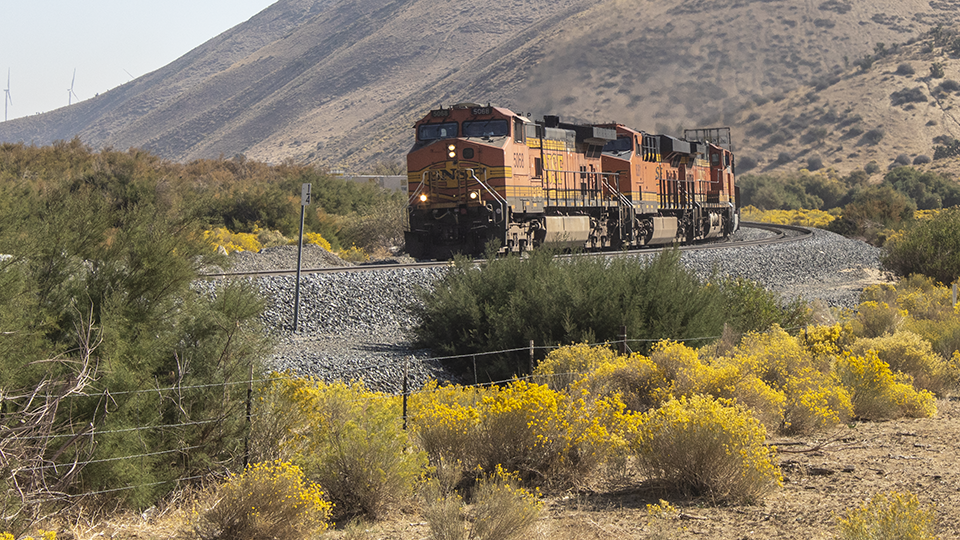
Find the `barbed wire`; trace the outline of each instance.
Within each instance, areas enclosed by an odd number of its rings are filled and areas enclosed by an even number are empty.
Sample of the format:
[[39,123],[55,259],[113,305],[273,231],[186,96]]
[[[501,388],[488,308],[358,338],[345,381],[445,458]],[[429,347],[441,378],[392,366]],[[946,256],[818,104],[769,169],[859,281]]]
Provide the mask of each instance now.
[[[154,387],[142,389],[111,392],[107,390],[96,392],[81,392],[62,397],[110,397],[156,393],[177,392],[205,389],[266,383],[284,377],[298,378],[304,376],[288,371],[264,378],[245,379],[228,382],[158,388]],[[568,345],[558,344],[554,345],[538,345],[498,350],[442,356],[431,356],[423,359],[437,362],[508,354],[533,350],[538,351],[552,351]],[[604,346],[612,346],[622,343],[654,343],[666,340],[682,343],[697,341],[710,341],[719,339],[723,336],[703,336],[683,338],[631,338],[600,342],[584,343],[580,344],[591,347]],[[398,365],[398,360],[391,359],[345,369],[336,369],[337,373],[346,374],[359,373]],[[0,393],[0,401],[22,399],[31,397],[45,399],[59,398],[62,396],[25,394],[16,396],[5,396]],[[783,327],[784,331],[799,330],[805,328],[800,326]],[[408,356],[416,359],[416,354]]]

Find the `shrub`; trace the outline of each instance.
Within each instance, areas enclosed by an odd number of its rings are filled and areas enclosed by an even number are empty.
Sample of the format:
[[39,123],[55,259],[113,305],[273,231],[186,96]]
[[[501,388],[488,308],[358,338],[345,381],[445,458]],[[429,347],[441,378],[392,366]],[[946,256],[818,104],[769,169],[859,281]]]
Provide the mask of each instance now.
[[809,227],[826,228],[829,223],[835,219],[834,215],[822,210],[772,210],[762,211],[752,206],[741,207],[741,215],[744,220],[769,223],[799,225]]
[[874,174],[880,170],[880,166],[876,161],[872,161],[864,166],[864,171],[868,174]]
[[251,465],[239,475],[233,475],[221,484],[208,491],[202,512],[198,516],[193,530],[203,540],[222,540],[243,538],[288,540],[307,539],[327,528],[332,505],[323,498],[323,493],[317,485],[305,480],[302,470],[289,463],[280,461],[272,463],[259,463]]
[[533,380],[540,384],[544,384],[556,391],[562,391],[575,382],[601,366],[615,361],[617,355],[607,346],[592,346],[585,344],[576,344],[557,348],[547,354],[546,358],[537,365],[533,373]]
[[872,338],[896,332],[906,319],[907,313],[899,308],[896,304],[871,300],[867,300],[859,304],[852,326],[853,333],[861,337]]
[[[648,261],[624,257],[604,260],[599,258],[556,259],[548,250],[536,250],[527,258],[514,257],[494,258],[477,268],[472,261],[460,260],[429,290],[421,290],[422,303],[411,307],[419,322],[414,332],[420,342],[440,353],[466,355],[484,351],[514,349],[528,346],[530,339],[545,345],[616,340],[625,325],[630,339],[702,337],[719,334],[729,313],[718,288],[705,286],[694,273],[681,265],[679,250],[667,250]],[[483,368],[490,380],[505,380],[518,371],[518,365],[527,365],[525,355],[518,354],[496,358],[486,357]],[[468,360],[446,362],[451,369],[465,372],[471,367]]]
[[410,452],[406,433],[402,428],[400,398],[366,391],[360,383],[348,384],[343,383],[329,384],[306,378],[275,378],[263,397],[262,421],[258,423],[256,436],[270,429],[279,440],[282,456],[299,465],[308,477],[322,485],[335,505],[337,516],[350,517],[363,514],[375,518],[397,509],[409,499],[426,465],[426,455],[421,452]]
[[867,241],[878,242],[888,229],[899,228],[903,222],[912,219],[916,208],[915,203],[906,195],[898,191],[891,185],[885,184],[878,186],[871,186],[859,189],[854,196],[852,201],[844,207],[842,218],[829,223],[828,230],[849,236],[864,237]]
[[748,334],[733,353],[733,360],[742,367],[743,372],[752,374],[782,397],[776,404],[779,408],[778,429],[786,433],[806,433],[832,427],[847,420],[853,412],[849,393],[840,386],[840,382],[830,374],[830,364],[833,357],[828,354],[815,355],[796,338],[775,326],[767,332]]
[[926,155],[918,155],[913,159],[912,164],[915,165],[920,165],[929,163],[932,161],[930,157]]
[[878,128],[874,128],[864,133],[861,140],[864,144],[875,145],[877,144],[884,138],[885,134],[884,130]]
[[756,168],[758,166],[758,162],[755,158],[748,156],[743,156],[736,160],[736,173],[745,173]]
[[817,156],[814,156],[807,159],[807,169],[811,171],[815,171],[819,170],[823,168],[823,162],[821,157]]
[[938,87],[941,91],[948,92],[960,92],[960,83],[953,80],[947,79],[942,82]]
[[517,477],[497,466],[493,472],[481,477],[473,491],[473,501],[469,512],[472,525],[468,528],[464,517],[468,512],[463,506],[461,496],[454,494],[440,494],[427,502],[424,515],[430,527],[433,540],[509,540],[527,537],[527,533],[539,516],[543,506],[536,494],[520,487]]
[[665,397],[664,391],[669,388],[670,383],[657,365],[650,359],[637,353],[626,356],[620,356],[611,361],[597,365],[587,374],[574,383],[569,391],[571,395],[585,394],[597,398],[612,398],[617,395],[628,411],[645,411],[660,404]]
[[[904,167],[888,172],[884,178],[884,183],[889,184],[899,191],[909,196],[916,204],[918,209],[934,209],[953,206],[960,204],[960,189],[955,182],[933,172],[923,172],[911,167]],[[909,157],[904,160],[909,162]]]
[[942,62],[933,62],[930,67],[930,77],[934,79],[944,78],[945,74],[944,65]]
[[922,506],[914,493],[900,493],[894,491],[887,494],[879,494],[862,507],[847,512],[845,516],[837,518],[840,538],[844,540],[935,540],[937,537],[935,533],[935,513],[933,508]]
[[[901,90],[893,92],[890,96],[892,106],[898,106],[910,103],[918,103],[927,102],[927,97],[920,86],[909,89],[905,88]],[[880,142],[878,138],[876,142]],[[871,144],[877,144],[875,142]]]
[[891,238],[881,254],[881,261],[885,267],[898,275],[905,276],[912,274],[919,274],[927,276],[941,283],[951,283],[960,277],[960,208],[949,208],[940,212],[931,219],[918,222],[904,231],[902,235]]
[[641,469],[645,474],[684,495],[704,495],[719,501],[757,501],[782,482],[781,474],[772,461],[772,451],[765,446],[765,429],[741,406],[726,404],[705,395],[669,401],[658,409],[646,413],[642,416],[639,429],[632,443]]
[[858,340],[851,345],[849,351],[856,355],[864,355],[869,351],[875,351],[879,359],[887,363],[892,370],[910,375],[916,387],[936,393],[942,393],[952,385],[953,379],[948,366],[943,357],[933,352],[930,342],[924,340],[918,335],[909,331],[899,331],[891,335]]
[[882,420],[903,417],[929,417],[936,414],[935,396],[927,390],[917,391],[912,387],[910,377],[894,375],[888,364],[880,359],[874,351],[868,351],[862,356],[845,353],[837,360],[837,369],[841,382],[850,390],[854,413],[861,418],[873,420]]
[[915,74],[915,69],[911,64],[907,62],[902,62],[904,63],[899,64],[896,71],[896,74],[904,76],[909,76]]
[[943,145],[938,145],[934,147],[934,154],[933,159],[935,160],[944,159],[952,157],[960,156],[960,140],[952,139],[944,141]]
[[523,537],[536,520],[542,509],[542,504],[533,493],[519,487],[516,477],[506,472],[498,466],[493,474],[488,475],[479,482],[474,492],[473,523],[470,537],[479,540],[510,540]]
[[556,486],[576,485],[618,449],[621,442],[615,434],[620,431],[617,422],[624,408],[619,399],[585,399],[555,392],[545,386],[515,381],[506,386],[475,389],[457,386],[437,387],[434,382],[411,398],[409,420],[418,442],[434,463],[459,461],[462,471],[492,470],[499,464],[509,471],[519,473],[524,480]]

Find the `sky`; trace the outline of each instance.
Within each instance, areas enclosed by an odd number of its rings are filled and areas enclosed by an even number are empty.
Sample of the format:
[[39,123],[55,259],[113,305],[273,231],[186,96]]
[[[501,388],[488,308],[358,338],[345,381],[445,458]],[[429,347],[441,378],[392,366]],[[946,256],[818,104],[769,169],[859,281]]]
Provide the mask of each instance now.
[[[11,101],[5,101],[7,118],[11,119],[49,111],[90,98],[164,66],[226,30],[246,21],[277,0],[0,0],[0,91],[8,89]],[[73,84],[73,96],[67,92]]]

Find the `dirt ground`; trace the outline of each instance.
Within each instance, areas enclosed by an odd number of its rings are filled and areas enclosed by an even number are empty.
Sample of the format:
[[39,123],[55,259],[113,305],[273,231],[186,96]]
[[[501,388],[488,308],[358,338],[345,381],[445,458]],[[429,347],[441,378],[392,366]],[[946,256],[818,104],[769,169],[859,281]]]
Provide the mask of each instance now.
[[[714,539],[718,540],[777,539],[819,540],[836,538],[837,517],[868,502],[876,493],[913,491],[923,504],[935,506],[939,539],[960,539],[960,400],[939,400],[936,418],[856,423],[817,437],[772,438],[770,443],[777,445],[785,484],[757,506],[715,506],[704,500],[678,500],[636,481],[617,488],[580,492],[547,498],[544,511],[531,538],[574,540],[601,539]],[[415,514],[366,527],[367,539],[429,540],[429,526]],[[646,505],[655,503],[665,497],[680,510],[680,516],[669,520],[653,520],[647,516]],[[344,538],[343,531],[330,531],[326,538]]]

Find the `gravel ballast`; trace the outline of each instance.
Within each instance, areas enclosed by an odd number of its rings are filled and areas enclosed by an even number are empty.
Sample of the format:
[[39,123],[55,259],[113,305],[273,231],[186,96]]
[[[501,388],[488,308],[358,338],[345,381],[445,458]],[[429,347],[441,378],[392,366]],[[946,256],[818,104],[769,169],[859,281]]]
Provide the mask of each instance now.
[[[417,301],[416,291],[420,287],[428,287],[445,272],[445,268],[417,268],[301,275],[299,333],[291,331],[295,280],[294,276],[251,277],[269,302],[262,321],[278,343],[270,362],[273,369],[318,377],[325,380],[362,379],[371,389],[393,393],[401,392],[405,362],[409,361],[410,388],[418,388],[430,378],[449,379],[440,365],[429,357],[429,351],[413,349],[406,332],[414,323],[406,307]],[[854,308],[864,286],[882,281],[878,248],[825,231],[814,229],[813,235],[800,240],[770,245],[683,252],[681,262],[701,275],[739,276],[753,280],[790,298],[798,296],[836,308]],[[237,258],[232,270],[243,271],[286,267],[277,259],[290,260],[290,250],[274,249],[260,254],[244,254]],[[311,248],[310,268],[346,264],[331,254],[324,255]],[[736,236],[749,238],[771,234],[760,230],[743,228]],[[296,254],[294,246],[292,256],[295,269]],[[649,258],[654,254],[643,254],[638,257]]]

